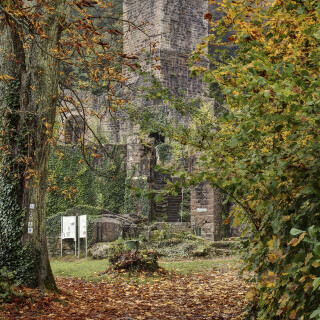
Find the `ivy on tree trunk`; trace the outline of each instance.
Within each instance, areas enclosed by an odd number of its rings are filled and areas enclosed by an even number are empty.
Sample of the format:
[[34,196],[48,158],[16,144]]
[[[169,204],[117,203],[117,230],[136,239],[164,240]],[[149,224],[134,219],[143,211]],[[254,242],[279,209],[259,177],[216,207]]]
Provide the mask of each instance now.
[[[0,203],[0,267],[6,266],[10,270],[15,272],[17,278],[29,286],[56,290],[55,284],[48,257],[45,223],[47,174],[50,140],[55,119],[58,89],[58,82],[59,62],[56,58],[54,52],[58,48],[64,16],[64,0],[57,0],[50,3],[51,8],[44,6],[38,6],[32,14],[38,14],[41,18],[38,23],[28,24],[28,19],[18,21],[12,13],[19,9],[23,12],[24,8],[23,2],[10,1],[5,1],[1,7],[0,58],[0,73],[2,77],[0,84],[1,96],[0,104],[1,112],[1,130]],[[30,204],[34,204],[35,208],[30,211]]]

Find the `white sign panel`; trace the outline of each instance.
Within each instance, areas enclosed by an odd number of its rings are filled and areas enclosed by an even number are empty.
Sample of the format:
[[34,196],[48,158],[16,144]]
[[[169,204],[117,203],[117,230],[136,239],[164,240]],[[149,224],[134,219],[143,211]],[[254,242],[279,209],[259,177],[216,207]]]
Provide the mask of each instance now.
[[82,238],[86,238],[87,236],[87,217],[86,215],[83,215],[79,216],[79,237]]
[[198,208],[197,207],[196,212],[202,213],[200,212],[207,212],[207,208]]
[[67,217],[62,217],[62,235],[64,239],[71,238],[76,238],[76,217],[74,216],[65,216]]

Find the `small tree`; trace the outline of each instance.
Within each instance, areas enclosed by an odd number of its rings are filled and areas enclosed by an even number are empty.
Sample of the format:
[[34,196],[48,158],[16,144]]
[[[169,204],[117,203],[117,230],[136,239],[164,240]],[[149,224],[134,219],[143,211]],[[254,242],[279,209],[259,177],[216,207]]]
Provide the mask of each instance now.
[[[258,319],[307,319],[312,311],[319,306],[319,293],[315,279],[319,279],[320,273],[317,260],[319,256],[318,247],[319,204],[319,104],[320,98],[319,83],[320,6],[318,1],[307,0],[267,1],[224,0],[218,3],[218,7],[224,14],[221,20],[212,22],[213,34],[206,39],[218,48],[237,45],[237,55],[226,59],[221,63],[213,61],[215,68],[203,72],[203,78],[211,84],[218,85],[224,95],[228,112],[216,119],[203,110],[193,113],[199,124],[185,140],[202,154],[196,167],[195,179],[207,179],[226,191],[230,199],[236,202],[239,212],[251,222],[254,237],[248,244],[250,249],[246,255],[247,269],[256,272],[258,282],[256,300],[258,307]],[[204,54],[207,43],[202,43],[193,57],[197,61]],[[194,72],[200,74],[202,70],[193,67]],[[308,233],[310,238],[303,242]],[[226,32],[231,32],[225,37]]]
[[[320,271],[319,266],[319,204],[319,151],[319,104],[320,98],[319,83],[320,6],[318,1],[308,0],[279,0],[271,1],[249,0],[218,0],[215,8],[221,12],[221,19],[214,21],[211,12],[205,15],[212,25],[212,34],[199,45],[192,58],[195,65],[190,69],[194,75],[200,76],[219,92],[219,102],[223,96],[225,106],[215,115],[208,101],[191,108],[168,96],[167,90],[149,91],[160,99],[169,101],[176,110],[188,114],[191,125],[178,127],[174,122],[151,121],[153,129],[186,147],[190,156],[197,155],[191,173],[175,163],[175,175],[181,179],[172,189],[180,186],[195,185],[202,181],[207,181],[224,191],[230,201],[236,204],[234,208],[241,220],[250,225],[253,236],[246,249],[246,268],[255,273],[258,283],[254,302],[258,309],[258,319],[306,319],[320,315],[319,300]],[[208,57],[207,50],[209,44],[215,47],[215,57],[220,52],[220,61],[212,60],[212,68],[206,70],[197,63],[203,56]],[[135,115],[146,128],[156,112],[149,111]],[[236,48],[236,55],[232,57],[223,51],[231,48]]]

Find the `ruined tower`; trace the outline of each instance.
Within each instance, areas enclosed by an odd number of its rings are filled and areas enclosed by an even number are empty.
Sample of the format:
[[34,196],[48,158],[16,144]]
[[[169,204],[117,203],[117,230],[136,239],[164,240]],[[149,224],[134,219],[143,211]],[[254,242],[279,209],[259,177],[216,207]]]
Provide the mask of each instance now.
[[193,95],[201,94],[203,85],[200,80],[190,76],[187,64],[189,55],[196,47],[200,40],[208,34],[208,26],[207,22],[203,17],[208,10],[208,2],[205,0],[124,0],[124,12],[126,19],[135,24],[126,24],[124,32],[124,53],[130,55],[140,55],[140,64],[145,65],[148,56],[159,58],[156,63],[159,67],[157,75],[165,87],[170,88],[173,93],[177,93],[181,89],[187,90],[188,94]]
[[[208,4],[207,0],[124,0],[123,6],[124,20],[127,21],[124,26],[123,53],[128,56],[135,56],[139,57],[138,62],[143,70],[151,72],[159,79],[164,87],[170,89],[173,94],[178,94],[182,91],[190,96],[195,96],[203,94],[203,85],[200,79],[190,76],[188,61],[189,56],[196,47],[200,40],[208,35],[208,24],[203,15],[208,11]],[[134,128],[131,123],[126,122],[122,124],[120,138],[125,133],[127,134],[128,150],[129,168],[132,164],[137,168],[139,161],[139,155],[142,155],[143,151],[139,144],[139,139],[136,134],[137,128]],[[134,86],[139,84],[140,77],[128,68],[125,72],[129,78],[129,82]]]
[[[200,41],[208,35],[208,24],[203,15],[208,11],[208,0],[124,0],[124,20],[128,21],[124,27],[124,39],[123,50],[125,55],[139,57],[138,61],[143,70],[150,71],[154,73],[164,87],[169,88],[173,94],[180,94],[181,90],[189,96],[202,96],[205,87],[199,78],[191,77],[187,59]],[[217,226],[221,219],[221,195],[207,184],[203,184],[191,191],[191,224],[195,227],[202,229],[202,234],[217,239],[221,236]],[[123,132],[129,133],[127,140],[128,146],[127,165],[138,167],[144,162],[144,150],[132,124],[123,124]],[[133,73],[127,72],[131,84],[139,83],[139,76]],[[208,63],[203,66],[208,67]],[[148,170],[145,171],[148,176]]]

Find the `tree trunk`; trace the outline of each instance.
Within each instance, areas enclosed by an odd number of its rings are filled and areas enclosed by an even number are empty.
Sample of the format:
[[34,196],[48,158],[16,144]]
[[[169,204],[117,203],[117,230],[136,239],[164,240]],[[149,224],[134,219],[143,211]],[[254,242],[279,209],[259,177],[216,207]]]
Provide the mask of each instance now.
[[27,31],[8,14],[3,15],[0,37],[0,70],[0,74],[5,74],[10,77],[0,84],[1,95],[1,131],[0,204],[0,267],[4,266],[16,273],[16,277],[28,286],[56,290],[55,284],[48,257],[45,225],[47,174],[49,149],[51,136],[56,114],[56,103],[58,91],[58,79],[59,65],[54,53],[59,44],[65,0],[57,0],[49,3],[54,10],[50,14],[45,7],[38,9],[44,17],[42,21],[43,33],[33,34],[31,39]]

